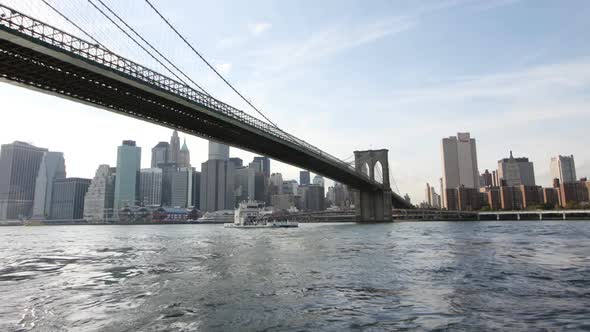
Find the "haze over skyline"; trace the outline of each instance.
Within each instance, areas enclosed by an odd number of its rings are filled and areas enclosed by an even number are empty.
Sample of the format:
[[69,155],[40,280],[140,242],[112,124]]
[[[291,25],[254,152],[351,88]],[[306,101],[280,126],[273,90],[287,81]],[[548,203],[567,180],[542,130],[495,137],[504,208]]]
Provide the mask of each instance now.
[[[455,1],[370,2],[341,1],[284,3],[265,1],[246,3],[223,1],[196,4],[186,1],[176,1],[173,7],[160,0],[155,3],[219,70],[281,128],[342,159],[349,157],[354,150],[389,148],[391,173],[402,194],[409,193],[414,204],[422,200],[425,182],[436,184],[442,170],[440,148],[441,139],[467,130],[476,139],[479,171],[496,168],[498,159],[508,157],[509,150],[534,162],[538,185],[550,185],[549,158],[558,154],[575,156],[579,177],[590,175],[590,153],[586,147],[587,124],[590,119],[590,46],[586,44],[590,3],[574,0],[566,4],[547,1]],[[116,147],[125,139],[134,139],[142,149],[142,167],[149,167],[151,149],[157,142],[169,140],[172,130],[98,109],[6,84],[0,84],[0,96],[5,110],[0,132],[0,143],[22,140],[65,154],[68,176],[91,178],[99,164],[116,165]],[[142,1],[106,1],[200,84],[216,97],[255,115],[217,79],[162,24]],[[84,1],[75,1],[70,4],[57,4],[63,11],[77,12],[81,24],[114,50],[160,71],[166,73],[118,34]],[[207,141],[181,133],[187,138],[193,166],[199,167],[207,158]],[[283,173],[283,179],[298,179],[299,169],[274,161],[271,171]],[[42,8],[16,1],[5,2],[35,16],[51,15]],[[231,155],[250,161],[253,154],[233,148]],[[75,29],[63,23],[66,30],[75,33]]]

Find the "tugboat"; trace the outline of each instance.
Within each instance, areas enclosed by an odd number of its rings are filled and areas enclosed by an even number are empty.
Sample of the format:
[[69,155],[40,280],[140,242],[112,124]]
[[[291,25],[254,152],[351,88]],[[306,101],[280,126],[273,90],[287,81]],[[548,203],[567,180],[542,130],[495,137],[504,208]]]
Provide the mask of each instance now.
[[298,227],[298,223],[286,221],[271,221],[261,218],[261,212],[264,207],[264,203],[251,200],[239,203],[238,207],[235,211],[234,216],[234,223],[228,223],[224,224],[224,227],[229,228],[294,228]]

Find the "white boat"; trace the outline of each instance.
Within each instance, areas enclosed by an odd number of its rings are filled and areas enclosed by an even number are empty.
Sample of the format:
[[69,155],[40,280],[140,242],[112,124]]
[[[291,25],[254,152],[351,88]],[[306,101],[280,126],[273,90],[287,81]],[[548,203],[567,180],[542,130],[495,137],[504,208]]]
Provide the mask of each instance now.
[[234,222],[224,224],[224,227],[229,228],[291,228],[298,227],[298,223],[286,221],[271,221],[261,217],[261,213],[264,209],[264,203],[251,200],[239,203],[238,207],[235,211],[234,216]]
[[209,212],[205,213],[201,218],[197,219],[197,222],[204,223],[226,223],[231,222],[234,218],[234,211],[230,210],[219,210],[221,211]]

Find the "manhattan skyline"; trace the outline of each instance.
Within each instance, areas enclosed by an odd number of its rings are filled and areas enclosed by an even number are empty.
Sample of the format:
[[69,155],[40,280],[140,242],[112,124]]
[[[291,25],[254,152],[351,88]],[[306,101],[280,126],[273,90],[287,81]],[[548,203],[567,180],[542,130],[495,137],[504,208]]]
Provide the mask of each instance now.
[[[478,139],[478,170],[492,169],[509,149],[534,161],[538,184],[550,185],[549,161],[552,156],[574,154],[579,175],[590,174],[590,154],[584,144],[585,124],[589,119],[590,59],[584,36],[590,25],[583,20],[589,13],[589,5],[579,1],[565,5],[541,1],[448,1],[415,5],[411,2],[393,4],[375,3],[356,17],[349,16],[355,2],[323,3],[317,14],[304,11],[305,4],[272,4],[256,3],[242,11],[239,20],[214,21],[227,12],[229,1],[206,5],[213,15],[200,22],[189,21],[181,10],[169,13],[213,61],[218,68],[283,129],[342,159],[351,155],[353,150],[386,148],[390,150],[390,168],[401,194],[409,193],[415,202],[423,196],[423,182],[433,182],[441,176],[439,139],[467,130]],[[124,139],[135,140],[143,149],[150,149],[169,134],[169,129],[2,83],[0,94],[6,108],[16,110],[5,113],[0,130],[0,143],[24,140],[65,154],[68,176],[91,178],[99,164],[116,165],[116,154],[112,150]],[[189,66],[189,71],[217,97],[250,112],[209,75]],[[197,165],[207,159],[207,141],[181,133],[191,149],[191,164]],[[272,170],[282,173],[285,179],[299,179],[299,169],[275,162]],[[151,24],[126,17],[143,32],[151,32]],[[232,155],[249,161],[255,154],[232,148]],[[300,31],[286,35],[285,30],[289,24],[304,26]],[[166,47],[165,33],[155,33],[156,44]],[[455,37],[445,43],[436,38],[441,33]],[[208,24],[214,29],[210,36],[201,33]],[[472,31],[464,31],[474,21],[481,23]],[[331,10],[331,18],[324,23],[319,19]],[[141,168],[149,168],[149,160],[142,158]],[[186,52],[174,51],[174,56],[186,56]],[[527,23],[519,18],[527,11]]]

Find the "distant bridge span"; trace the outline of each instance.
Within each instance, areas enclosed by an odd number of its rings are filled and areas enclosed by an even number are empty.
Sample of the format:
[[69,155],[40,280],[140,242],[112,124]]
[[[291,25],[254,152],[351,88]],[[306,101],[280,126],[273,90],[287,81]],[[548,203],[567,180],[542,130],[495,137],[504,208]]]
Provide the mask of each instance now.
[[[100,46],[86,41],[10,8],[0,4],[0,80],[30,89],[54,95],[185,132],[208,139],[216,140],[284,162],[322,175],[364,192],[390,191],[389,185],[385,186],[361,171],[302,140],[227,104],[206,95],[188,86],[115,54]],[[410,208],[409,203],[393,192],[391,202],[396,208]]]

